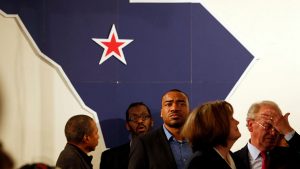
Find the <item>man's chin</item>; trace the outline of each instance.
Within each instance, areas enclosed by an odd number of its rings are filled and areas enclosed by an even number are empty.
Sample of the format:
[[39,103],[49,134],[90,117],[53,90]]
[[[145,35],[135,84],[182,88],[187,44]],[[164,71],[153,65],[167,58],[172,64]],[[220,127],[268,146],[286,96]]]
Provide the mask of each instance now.
[[138,130],[137,133],[140,134],[145,134],[146,132],[146,130]]
[[277,145],[273,142],[270,142],[266,144],[266,148],[269,149],[271,149],[275,147]]
[[97,147],[89,147],[88,151],[90,152],[95,151],[95,148]]
[[180,121],[174,121],[170,123],[167,125],[173,128],[181,128],[183,126],[184,122]]

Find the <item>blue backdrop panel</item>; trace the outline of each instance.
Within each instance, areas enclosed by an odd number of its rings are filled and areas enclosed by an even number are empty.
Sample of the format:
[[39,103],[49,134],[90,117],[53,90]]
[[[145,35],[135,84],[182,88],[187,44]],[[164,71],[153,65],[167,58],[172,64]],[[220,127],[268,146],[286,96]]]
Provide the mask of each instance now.
[[[25,1],[9,0],[0,0],[0,9],[9,14],[18,14],[42,52],[62,66],[65,72],[86,105],[95,110],[98,114],[107,147],[115,146],[128,141],[129,136],[125,128],[125,111],[130,102],[142,101],[149,105],[155,120],[155,127],[161,125],[162,121],[160,117],[161,95],[169,89],[178,88],[184,91],[190,96],[191,109],[203,102],[218,99],[224,99],[228,94],[254,57],[200,4],[184,3],[137,3],[131,4],[125,0],[92,0],[85,2],[77,0],[29,0]],[[107,60],[102,64],[98,65],[104,49],[95,43],[92,38],[107,39],[113,23],[120,39],[134,39],[131,43],[123,49],[127,64],[126,66],[114,57]]]

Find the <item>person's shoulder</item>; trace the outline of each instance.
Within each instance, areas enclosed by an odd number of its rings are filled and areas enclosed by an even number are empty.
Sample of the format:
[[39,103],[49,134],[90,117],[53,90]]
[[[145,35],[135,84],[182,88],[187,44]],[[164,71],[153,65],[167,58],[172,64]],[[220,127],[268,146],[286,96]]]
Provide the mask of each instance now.
[[248,153],[248,149],[247,144],[245,146],[238,150],[233,153],[235,155],[239,155],[243,154]]
[[77,156],[77,152],[72,150],[64,150],[60,153],[59,158],[61,159],[65,159],[63,160],[69,159],[73,159]]
[[147,138],[156,137],[164,134],[163,127],[161,127],[163,126],[159,127],[141,136],[143,138]]
[[78,161],[78,156],[76,152],[74,151],[69,151],[64,149],[60,154],[57,160],[56,165],[57,166],[63,168],[66,166]]
[[60,160],[67,161],[72,161],[72,160],[80,158],[81,156],[79,150],[80,152],[79,147],[78,149],[75,145],[67,144],[61,153],[60,152],[59,158]]
[[106,154],[117,152],[124,150],[129,150],[130,148],[130,142],[124,144],[114,147],[113,147],[104,151],[103,153]]
[[194,152],[187,163],[187,167],[185,168],[190,169],[198,168],[199,166],[206,167],[206,163],[207,161],[202,151],[197,151],[195,152]]
[[199,151],[199,150],[195,152],[194,152],[191,157],[191,159],[196,158],[202,158],[203,156],[203,151]]
[[145,145],[149,146],[154,144],[157,143],[158,140],[162,140],[160,139],[163,138],[164,134],[163,128],[161,127],[158,128],[153,130],[145,134],[141,135],[140,135],[132,140],[132,142],[131,146],[138,145]]

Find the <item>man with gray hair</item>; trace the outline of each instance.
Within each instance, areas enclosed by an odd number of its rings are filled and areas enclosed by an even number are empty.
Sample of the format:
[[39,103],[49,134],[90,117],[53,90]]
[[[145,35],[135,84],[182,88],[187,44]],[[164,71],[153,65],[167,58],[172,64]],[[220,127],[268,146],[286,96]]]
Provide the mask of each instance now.
[[[300,159],[300,137],[298,133],[290,126],[288,119],[289,113],[283,115],[279,107],[275,102],[271,101],[263,101],[252,104],[248,111],[247,118],[247,126],[251,137],[247,145],[243,148],[235,153],[236,158],[238,158],[240,162],[240,168],[249,169],[271,169],[284,168],[286,169],[299,168],[298,164]],[[283,139],[284,138],[287,144],[287,147],[278,146],[280,135],[284,135]]]

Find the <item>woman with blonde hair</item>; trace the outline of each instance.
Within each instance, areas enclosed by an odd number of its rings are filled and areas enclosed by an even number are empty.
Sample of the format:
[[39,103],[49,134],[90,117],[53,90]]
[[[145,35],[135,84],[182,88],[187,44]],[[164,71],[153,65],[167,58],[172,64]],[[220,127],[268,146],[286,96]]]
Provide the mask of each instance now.
[[210,168],[235,169],[239,167],[233,159],[233,155],[230,150],[232,146],[235,142],[241,135],[237,126],[240,123],[235,119],[233,117],[233,108],[231,104],[225,101],[211,101],[203,104],[193,110],[190,114],[182,130],[182,135],[187,139],[188,139],[194,153],[186,167],[188,169],[196,169]]

